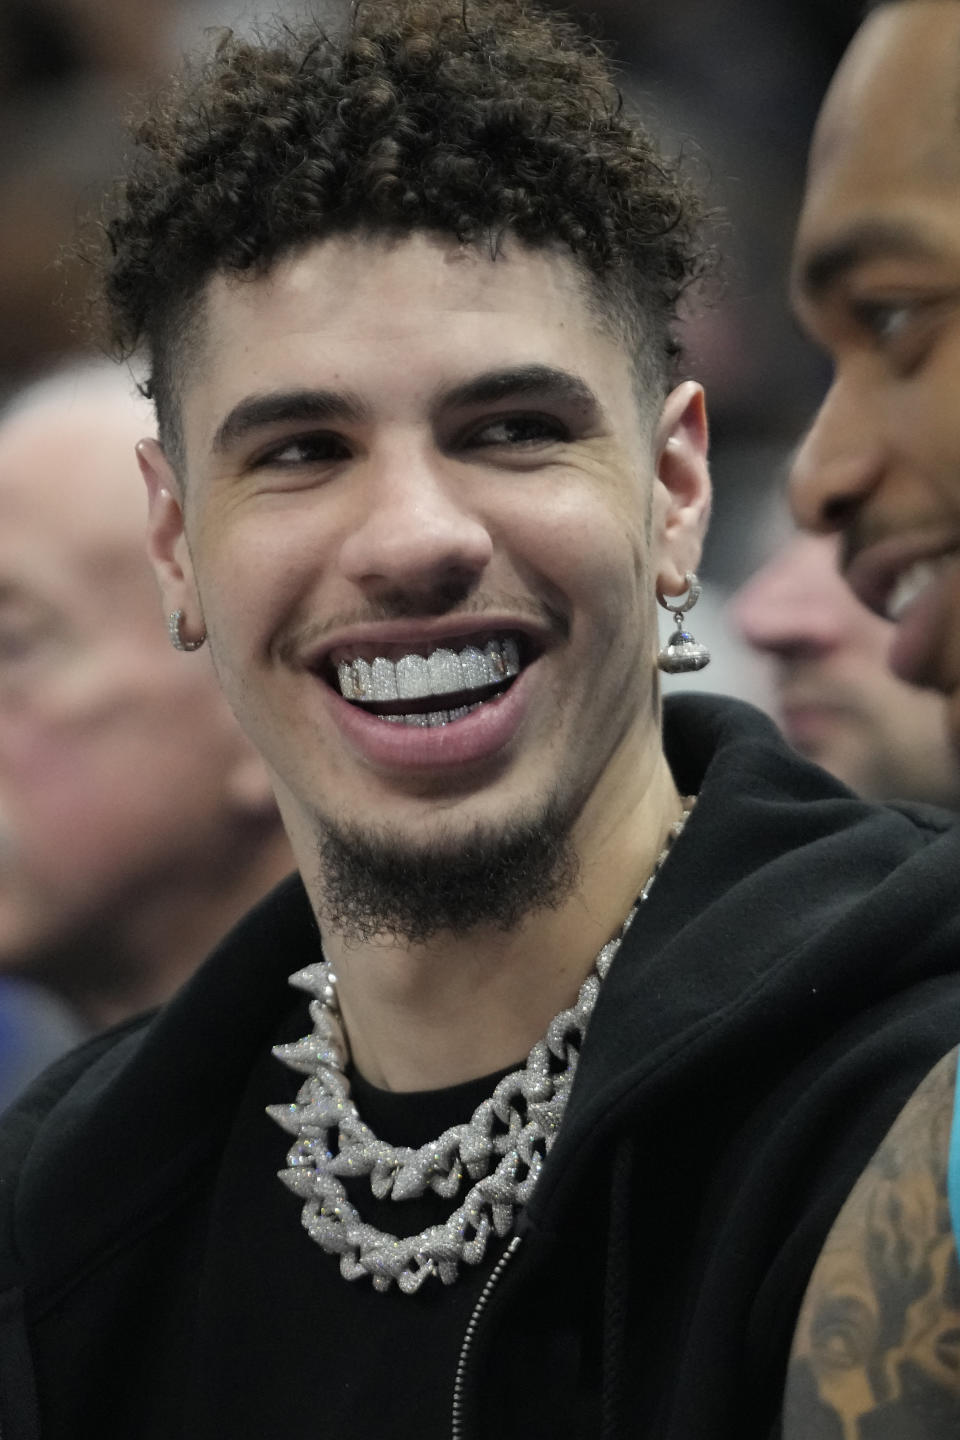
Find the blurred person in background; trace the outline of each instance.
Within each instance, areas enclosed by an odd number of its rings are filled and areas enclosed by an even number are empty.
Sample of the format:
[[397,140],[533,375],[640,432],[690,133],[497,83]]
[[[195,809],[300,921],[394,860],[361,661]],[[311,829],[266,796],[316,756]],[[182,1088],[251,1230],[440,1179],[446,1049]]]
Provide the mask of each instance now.
[[262,763],[233,720],[206,657],[185,657],[171,649],[145,552],[145,501],[131,458],[133,444],[150,426],[149,411],[125,369],[105,362],[61,371],[21,393],[0,417],[0,973],[36,981],[62,999],[88,1031],[112,1023],[164,1000],[238,917],[292,867],[290,855]]
[[[794,253],[793,302],[800,324],[833,362],[833,381],[793,467],[792,498],[797,519],[813,531],[840,537],[840,568],[859,599],[892,624],[891,667],[902,680],[943,692],[953,740],[960,746],[960,203],[960,4],[955,0],[886,0],[869,12],[830,86],[815,129]],[[957,1049],[945,1056],[911,1098],[851,1194],[827,1240],[804,1300],[786,1395],[784,1438],[843,1435],[846,1440],[945,1440],[960,1433],[960,1263],[960,1107],[957,1103]],[[959,878],[942,895],[944,925],[956,913]]]
[[729,606],[729,617],[742,638],[770,663],[774,689],[773,714],[792,745],[866,798],[879,801],[907,799],[960,807],[960,767],[949,743],[942,697],[916,689],[893,677],[886,662],[894,626],[867,609],[849,590],[837,569],[837,537],[799,533],[784,539],[769,559],[736,593]]

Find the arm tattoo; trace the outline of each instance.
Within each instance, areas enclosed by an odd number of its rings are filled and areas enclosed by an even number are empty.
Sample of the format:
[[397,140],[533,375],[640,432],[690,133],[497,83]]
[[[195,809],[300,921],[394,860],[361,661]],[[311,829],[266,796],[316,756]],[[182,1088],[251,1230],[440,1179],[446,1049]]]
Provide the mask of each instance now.
[[947,1179],[958,1051],[954,1051],[938,1064],[912,1096],[851,1193],[822,1250],[802,1306],[788,1373],[783,1422],[783,1440],[956,1440],[960,1435],[960,1266],[950,1220]]

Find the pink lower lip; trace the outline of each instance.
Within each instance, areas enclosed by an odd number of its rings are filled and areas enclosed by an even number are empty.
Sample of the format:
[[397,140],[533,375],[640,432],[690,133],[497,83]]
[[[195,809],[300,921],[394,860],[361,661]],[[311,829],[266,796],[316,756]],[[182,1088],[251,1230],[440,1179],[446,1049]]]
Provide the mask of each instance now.
[[898,621],[888,658],[889,665],[893,673],[909,683],[920,686],[931,686],[936,672],[939,626],[939,610],[945,599],[947,576],[945,575],[927,586],[908,607]]
[[[388,723],[346,701],[330,687],[326,687],[335,721],[346,742],[367,763],[379,769],[398,771],[427,771],[480,763],[493,757],[511,741],[519,728],[527,711],[527,678],[534,666],[530,664],[503,694],[485,703],[465,717],[442,726],[422,727]],[[442,701],[438,698],[437,709],[442,708]]]

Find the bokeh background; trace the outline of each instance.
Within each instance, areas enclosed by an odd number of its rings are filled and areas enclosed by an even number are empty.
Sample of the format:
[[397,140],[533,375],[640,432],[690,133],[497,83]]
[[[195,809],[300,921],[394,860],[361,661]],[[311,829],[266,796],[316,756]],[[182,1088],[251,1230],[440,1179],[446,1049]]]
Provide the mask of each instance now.
[[[690,372],[706,383],[710,406],[717,501],[703,571],[721,596],[743,579],[768,544],[769,497],[782,482],[783,463],[818,400],[826,378],[823,364],[793,329],[783,297],[791,234],[800,199],[806,146],[820,96],[857,23],[861,0],[806,0],[801,7],[783,0],[595,0],[562,8],[581,14],[609,44],[620,66],[623,91],[651,120],[671,150],[682,149],[719,211],[714,237],[726,257],[722,281],[686,329]],[[249,28],[257,15],[279,7],[245,0],[0,0],[0,399],[86,343],[81,321],[89,278],[82,262],[64,256],[78,225],[93,209],[113,174],[124,143],[123,122],[144,90],[159,80],[214,27]],[[295,16],[305,4],[285,3],[278,8]]]

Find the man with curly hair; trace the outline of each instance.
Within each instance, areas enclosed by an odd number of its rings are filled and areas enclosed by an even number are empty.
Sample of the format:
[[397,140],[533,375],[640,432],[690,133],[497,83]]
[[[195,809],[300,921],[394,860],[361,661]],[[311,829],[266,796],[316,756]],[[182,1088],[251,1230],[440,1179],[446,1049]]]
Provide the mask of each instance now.
[[[605,61],[574,27],[512,0],[387,0],[357,7],[343,37],[283,27],[255,44],[228,39],[154,108],[108,224],[107,290],[117,343],[144,356],[160,434],[138,448],[150,499],[149,541],[175,646],[207,644],[224,691],[269,768],[301,873],[251,915],[159,1016],[86,1047],[37,1084],[0,1133],[0,1429],[6,1437],[284,1435],[291,1430],[341,1437],[769,1437],[775,1429],[799,1300],[829,1226],[896,1109],[960,1027],[956,923],[938,899],[960,851],[946,816],[870,808],[786,749],[766,720],[736,703],[688,695],[660,719],[655,597],[690,609],[709,494],[702,390],[675,377],[675,306],[699,264],[695,200],[640,126],[623,113]],[[659,663],[705,659],[681,621]]]

